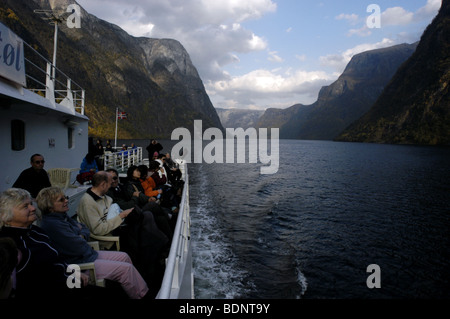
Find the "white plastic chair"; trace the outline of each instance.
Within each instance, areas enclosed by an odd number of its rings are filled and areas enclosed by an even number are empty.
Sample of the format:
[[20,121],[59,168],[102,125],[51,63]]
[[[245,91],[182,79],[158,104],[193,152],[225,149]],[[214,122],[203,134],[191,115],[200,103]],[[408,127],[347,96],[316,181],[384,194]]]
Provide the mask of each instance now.
[[75,185],[71,185],[71,176],[72,172],[80,170],[77,168],[53,168],[48,170],[49,179],[52,186],[61,188],[61,189],[65,190],[70,187],[78,187]]

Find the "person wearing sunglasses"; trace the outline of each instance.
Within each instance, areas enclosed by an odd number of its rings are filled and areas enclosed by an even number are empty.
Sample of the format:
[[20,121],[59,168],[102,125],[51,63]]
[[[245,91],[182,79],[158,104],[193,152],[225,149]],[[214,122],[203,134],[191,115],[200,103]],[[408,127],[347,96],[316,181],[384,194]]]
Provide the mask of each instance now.
[[127,253],[119,251],[99,251],[93,250],[87,242],[89,240],[90,232],[86,226],[67,215],[68,207],[68,198],[60,188],[54,187],[49,187],[40,191],[36,199],[38,206],[42,213],[43,217],[41,224],[41,228],[45,230],[50,237],[55,247],[64,261],[69,264],[76,264],[93,262],[95,265],[97,279],[105,279],[118,282],[130,299],[141,299],[145,297],[149,289],[144,279],[132,263],[131,259]]
[[31,167],[23,171],[19,176],[13,185],[13,188],[19,188],[27,190],[31,195],[34,200],[41,189],[51,186],[50,180],[47,172],[45,171],[44,166],[45,162],[44,157],[40,154],[35,154],[31,156],[30,163]]

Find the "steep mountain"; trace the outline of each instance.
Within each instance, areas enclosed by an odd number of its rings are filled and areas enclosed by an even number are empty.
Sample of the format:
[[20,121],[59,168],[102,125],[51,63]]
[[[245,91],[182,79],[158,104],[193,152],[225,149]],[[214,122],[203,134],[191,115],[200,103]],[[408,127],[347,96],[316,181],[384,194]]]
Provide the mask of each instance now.
[[401,64],[407,60],[413,53],[417,44],[400,44],[392,47],[368,51],[355,55],[350,61],[342,75],[333,83],[329,86],[323,87],[319,93],[318,99],[314,104],[300,108],[280,129],[280,137],[285,138],[331,140],[338,136],[346,127],[366,113],[376,100]]
[[230,109],[216,108],[219,117],[224,128],[241,128],[246,129],[255,127],[259,119],[265,112],[261,110],[237,109]]
[[400,68],[382,94],[367,114],[353,124],[339,136],[338,140],[345,141],[410,144],[422,144],[433,145],[450,143],[450,98],[449,94],[450,74],[450,1],[443,1],[442,6],[439,13],[425,31],[415,52],[407,62]]
[[292,123],[294,118],[302,118],[311,111],[311,106],[305,106],[301,104],[297,104],[285,109],[269,108],[265,112],[260,118],[257,124],[257,128],[280,128],[281,132],[280,138],[290,138],[295,133],[297,129],[296,125],[293,126],[294,133],[290,133],[289,127]]
[[[130,35],[117,26],[97,18],[81,8],[81,28],[70,28],[64,23],[59,24],[57,66],[65,73],[86,90],[86,113],[90,120],[90,135],[107,138],[114,138],[115,116],[116,107],[128,114],[128,119],[120,122],[118,134],[120,138],[169,138],[174,128],[183,127],[193,130],[193,120],[202,120],[204,129],[211,127],[222,128],[219,118],[205,90],[203,83],[183,46],[177,40],[165,39],[137,38]],[[53,27],[33,11],[37,9],[53,10],[57,14],[65,13],[68,5],[76,2],[72,0],[3,0],[0,4],[0,20],[31,45],[41,51],[50,61],[53,54]]]

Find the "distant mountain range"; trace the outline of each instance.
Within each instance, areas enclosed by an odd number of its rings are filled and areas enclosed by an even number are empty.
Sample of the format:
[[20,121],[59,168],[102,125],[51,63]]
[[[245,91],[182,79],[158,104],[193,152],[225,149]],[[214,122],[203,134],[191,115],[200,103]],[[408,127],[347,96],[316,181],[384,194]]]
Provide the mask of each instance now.
[[[128,113],[128,119],[121,121],[118,138],[169,138],[174,128],[183,127],[193,130],[193,120],[202,120],[203,130],[209,127],[280,128],[280,138],[291,139],[312,139],[388,143],[425,144],[450,144],[450,104],[449,97],[450,67],[450,38],[449,31],[450,1],[444,1],[438,15],[424,33],[419,43],[405,44],[361,53],[353,57],[337,81],[321,89],[316,102],[310,105],[297,104],[285,109],[268,109],[264,112],[249,110],[227,110],[214,108],[206,92],[203,84],[184,47],[176,40],[132,37],[117,26],[97,18],[82,9],[82,28],[73,30],[62,24],[59,31],[57,67],[86,89],[86,113],[90,119],[90,136],[113,138],[116,106],[120,111]],[[53,53],[53,28],[34,13],[34,9],[50,9],[62,13],[74,0],[3,0],[0,4],[0,20],[50,60]]]
[[[310,139],[358,142],[441,145],[450,145],[450,100],[449,96],[450,76],[450,1],[443,1],[440,12],[424,32],[420,41],[413,44],[402,44],[387,48],[364,52],[354,56],[339,79],[331,85],[322,88],[316,102],[310,105],[297,104],[285,109],[268,109],[258,118],[255,127],[279,127],[281,139]],[[250,119],[255,124],[255,118]]]
[[450,98],[449,94],[450,78],[450,1],[443,1],[442,6],[439,13],[425,31],[415,52],[409,60],[400,68],[371,109],[364,116],[354,123],[336,139],[342,141],[433,145],[450,145]]
[[417,43],[414,44],[403,44],[387,48],[364,52],[354,56],[349,63],[341,76],[329,86],[324,87],[320,90],[317,101],[311,105],[304,105],[298,104],[284,110],[268,109],[259,121],[258,126],[263,127],[280,127],[280,138],[291,139],[333,140],[349,125],[369,110],[397,70],[399,66],[409,58],[415,50]]
[[252,127],[256,127],[257,124],[260,117],[264,114],[263,110],[236,109],[230,109],[216,108],[219,117],[224,128],[240,128],[247,129]]
[[[60,24],[58,42],[57,66],[65,73],[86,90],[86,114],[90,118],[89,134],[96,137],[113,138],[115,129],[115,107],[128,114],[128,119],[120,122],[118,134],[120,138],[169,138],[174,128],[183,127],[193,130],[193,120],[202,120],[203,128],[213,127],[222,128],[219,118],[205,90],[203,83],[183,46],[177,40],[163,39],[138,38],[131,36],[117,26],[97,18],[82,9],[81,28],[68,28],[64,22]],[[0,20],[51,61],[53,53],[53,27],[34,13],[35,9],[51,9],[55,12],[65,12],[69,4],[74,4],[75,0],[3,0],[0,4]]]

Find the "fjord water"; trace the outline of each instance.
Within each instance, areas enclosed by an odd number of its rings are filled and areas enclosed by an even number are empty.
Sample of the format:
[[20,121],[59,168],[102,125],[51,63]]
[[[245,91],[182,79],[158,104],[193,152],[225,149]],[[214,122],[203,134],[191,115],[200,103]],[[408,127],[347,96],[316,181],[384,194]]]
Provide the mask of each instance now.
[[[280,169],[275,175],[260,175],[260,164],[190,164],[190,199],[196,298],[299,298],[310,299],[335,298],[450,298],[450,148],[305,141],[281,140],[280,145]],[[371,273],[367,272],[367,267],[372,264],[379,265],[381,288],[369,289],[366,282]]]

